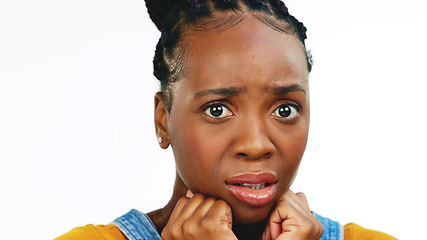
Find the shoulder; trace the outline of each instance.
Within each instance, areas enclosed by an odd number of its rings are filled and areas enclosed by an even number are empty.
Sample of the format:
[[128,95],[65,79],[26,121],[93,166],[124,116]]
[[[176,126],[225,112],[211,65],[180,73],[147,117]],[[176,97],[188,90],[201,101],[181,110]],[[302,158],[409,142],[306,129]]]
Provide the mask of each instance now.
[[321,240],[333,239],[356,240],[397,240],[397,239],[387,234],[372,230],[364,228],[356,224],[352,223],[347,224],[344,226],[340,225],[339,222],[330,219],[319,215],[317,213],[313,212],[316,218],[323,224],[324,230]]
[[72,229],[71,231],[55,239],[56,240],[90,240],[128,240],[125,236],[119,229],[119,228],[112,224],[104,225],[96,225],[90,224],[85,226]]
[[397,240],[397,239],[387,234],[372,230],[366,229],[358,225],[353,223],[349,223],[344,226],[344,240],[356,240],[360,239],[369,240]]
[[124,215],[117,218],[110,224],[106,225],[96,225],[91,224],[81,227],[74,228],[69,232],[55,239],[56,240],[119,240],[128,240],[145,239],[162,240],[154,225],[148,216],[137,210],[133,209]]

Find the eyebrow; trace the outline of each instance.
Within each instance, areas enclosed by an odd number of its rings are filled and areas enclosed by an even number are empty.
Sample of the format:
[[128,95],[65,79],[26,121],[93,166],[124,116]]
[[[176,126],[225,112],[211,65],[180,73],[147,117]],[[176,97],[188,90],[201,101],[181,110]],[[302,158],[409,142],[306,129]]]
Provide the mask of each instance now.
[[275,87],[273,88],[273,92],[278,95],[284,95],[290,92],[299,91],[304,93],[305,95],[306,93],[306,91],[301,85],[295,84],[288,86],[281,86]]
[[244,90],[244,88],[238,87],[230,87],[228,88],[224,88],[210,89],[202,91],[196,94],[195,93],[195,98],[197,98],[208,95],[220,95],[225,96],[236,95]]

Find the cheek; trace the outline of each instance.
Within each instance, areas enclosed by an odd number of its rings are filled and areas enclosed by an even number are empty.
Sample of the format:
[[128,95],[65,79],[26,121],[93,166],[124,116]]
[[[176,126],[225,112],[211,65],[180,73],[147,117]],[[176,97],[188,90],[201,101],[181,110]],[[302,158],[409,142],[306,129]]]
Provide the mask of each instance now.
[[208,127],[196,117],[191,117],[175,116],[174,121],[171,125],[170,138],[175,158],[177,171],[182,180],[187,186],[197,190],[200,186],[209,184],[210,183],[203,180],[217,178],[221,167],[221,159],[223,159],[225,140],[213,131],[211,127]]
[[300,162],[305,151],[308,137],[308,133],[307,128],[303,128],[293,136],[292,141],[289,142],[288,148],[289,150],[296,160],[296,161]]
[[279,143],[278,152],[281,156],[283,160],[282,162],[282,166],[285,170],[283,173],[286,178],[292,181],[296,174],[303,155],[305,150],[308,136],[308,124],[300,124],[292,131],[282,135],[280,138],[281,140]]

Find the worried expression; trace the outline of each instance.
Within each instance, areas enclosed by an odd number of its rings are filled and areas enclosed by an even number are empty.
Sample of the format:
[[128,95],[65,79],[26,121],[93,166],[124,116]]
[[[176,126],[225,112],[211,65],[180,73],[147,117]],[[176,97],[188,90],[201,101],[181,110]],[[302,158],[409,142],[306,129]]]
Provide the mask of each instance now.
[[306,146],[309,126],[309,101],[307,61],[303,45],[295,36],[276,31],[255,18],[249,17],[237,25],[223,31],[206,35],[190,35],[185,39],[184,52],[185,70],[173,87],[172,95],[173,99],[171,110],[167,115],[163,128],[172,147],[176,162],[177,176],[176,183],[194,192],[225,200],[232,208],[235,221],[248,224],[261,221],[266,218],[281,195],[290,187],[296,174]]

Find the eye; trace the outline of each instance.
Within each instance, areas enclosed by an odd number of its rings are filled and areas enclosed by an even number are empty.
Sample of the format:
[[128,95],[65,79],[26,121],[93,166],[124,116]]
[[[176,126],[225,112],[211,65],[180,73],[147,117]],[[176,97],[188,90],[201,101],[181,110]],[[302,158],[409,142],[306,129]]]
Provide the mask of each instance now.
[[274,110],[273,115],[280,118],[284,118],[287,120],[291,120],[295,118],[299,115],[299,108],[294,106],[290,104],[283,104]]
[[208,106],[204,112],[204,113],[210,117],[215,118],[223,118],[228,117],[233,115],[231,111],[225,106],[220,104],[215,104]]

